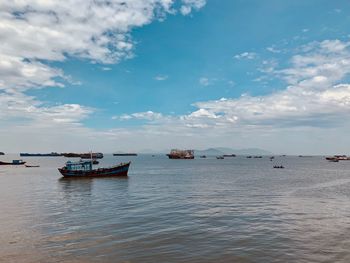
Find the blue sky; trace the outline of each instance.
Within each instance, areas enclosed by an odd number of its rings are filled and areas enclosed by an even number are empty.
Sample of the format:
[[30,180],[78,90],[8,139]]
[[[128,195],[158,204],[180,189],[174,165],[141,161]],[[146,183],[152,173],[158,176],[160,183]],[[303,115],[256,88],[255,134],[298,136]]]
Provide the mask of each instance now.
[[[341,64],[348,59],[349,23],[349,3],[345,1],[312,0],[308,1],[247,0],[223,1],[186,0],[178,1],[160,0],[155,2],[130,0],[126,8],[116,0],[109,6],[103,1],[106,7],[93,14],[86,13],[90,20],[85,24],[79,20],[85,13],[77,14],[70,10],[67,22],[54,21],[48,14],[51,9],[56,11],[57,17],[67,11],[58,3],[43,7],[37,0],[28,0],[27,5],[38,12],[28,12],[25,5],[17,4],[0,4],[0,10],[12,17],[0,20],[0,24],[7,25],[25,40],[20,41],[2,27],[0,35],[10,46],[0,49],[0,54],[10,61],[18,61],[18,66],[36,72],[35,77],[14,72],[14,77],[5,77],[2,85],[4,106],[9,114],[3,117],[3,123],[15,129],[19,127],[37,129],[45,136],[52,137],[53,132],[42,128],[50,125],[63,132],[58,137],[77,129],[88,138],[95,138],[90,144],[101,145],[102,150],[113,151],[113,144],[118,145],[118,137],[124,141],[123,149],[129,149],[187,147],[202,148],[214,146],[245,147],[262,147],[272,151],[299,152],[332,152],[345,150],[344,144],[319,146],[319,142],[330,134],[339,136],[346,131],[348,123],[343,121],[350,108],[346,104],[333,111],[323,109],[331,108],[348,98],[347,87],[333,89],[339,84],[347,84],[348,73]],[[38,142],[43,150],[59,147],[51,143]],[[156,144],[142,143],[162,135],[164,139]],[[331,71],[325,67],[328,58],[338,68]],[[15,111],[11,105],[11,100],[23,102]],[[131,16],[126,20],[111,20],[111,13],[115,17]],[[299,98],[305,98],[304,94],[314,94],[298,106]],[[307,144],[298,148],[293,145],[293,141],[302,141]],[[272,139],[287,141],[287,147],[281,146]],[[35,28],[35,34],[25,35],[28,27]],[[324,97],[329,95],[331,90],[338,93],[325,101]],[[277,100],[280,96],[288,99],[280,105]],[[29,150],[39,145],[24,143]],[[310,140],[310,133],[319,135],[318,139]],[[298,136],[287,138],[292,130]],[[66,4],[74,9],[74,0]],[[322,82],[322,92],[318,87],[318,79]],[[76,147],[85,149],[80,141]],[[252,108],[257,108],[252,114],[248,114]],[[103,22],[101,26],[95,26],[96,22]],[[273,101],[266,105],[260,101]],[[53,119],[55,123],[48,123],[47,119]],[[304,76],[302,72],[314,72]],[[71,147],[60,144],[63,149]],[[103,21],[107,16],[111,21]],[[9,130],[4,128],[2,135]],[[195,138],[197,133],[202,139]],[[135,146],[135,140],[140,142]]]

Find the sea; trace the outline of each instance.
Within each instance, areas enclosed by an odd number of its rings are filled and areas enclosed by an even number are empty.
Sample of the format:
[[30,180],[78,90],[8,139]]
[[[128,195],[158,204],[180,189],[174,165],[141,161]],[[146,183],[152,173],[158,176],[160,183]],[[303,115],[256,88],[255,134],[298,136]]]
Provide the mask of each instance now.
[[[126,262],[130,263],[159,262],[308,262],[350,262],[350,161],[335,163],[328,162],[321,156],[304,157],[292,156],[276,156],[271,162],[268,156],[250,159],[240,156],[218,160],[214,156],[203,159],[185,160],[169,160],[164,154],[121,157],[105,155],[99,166],[109,166],[120,162],[131,161],[129,176],[124,178],[63,179],[57,169],[69,159],[62,157],[27,157],[23,159],[32,165],[40,165],[39,168],[0,166],[0,262],[46,262]],[[19,159],[18,155],[4,155],[0,160]],[[273,165],[283,165],[286,169],[274,169]]]

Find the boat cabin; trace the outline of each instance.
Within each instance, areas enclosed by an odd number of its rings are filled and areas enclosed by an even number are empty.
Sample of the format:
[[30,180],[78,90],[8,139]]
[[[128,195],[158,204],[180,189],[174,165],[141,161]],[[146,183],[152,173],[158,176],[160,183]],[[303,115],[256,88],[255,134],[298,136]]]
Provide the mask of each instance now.
[[76,171],[91,171],[92,169],[92,162],[90,161],[86,161],[74,162],[68,161],[66,164],[66,168],[67,170]]

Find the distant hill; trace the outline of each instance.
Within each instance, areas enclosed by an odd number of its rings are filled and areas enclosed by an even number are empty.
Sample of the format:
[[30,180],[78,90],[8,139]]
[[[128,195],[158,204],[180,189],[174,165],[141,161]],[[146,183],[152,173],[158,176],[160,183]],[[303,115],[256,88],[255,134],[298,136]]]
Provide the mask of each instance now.
[[272,153],[268,151],[262,149],[256,148],[239,149],[235,149],[224,147],[218,147],[214,148],[210,148],[205,150],[195,150],[195,155],[220,155],[227,154],[246,155],[271,155]]

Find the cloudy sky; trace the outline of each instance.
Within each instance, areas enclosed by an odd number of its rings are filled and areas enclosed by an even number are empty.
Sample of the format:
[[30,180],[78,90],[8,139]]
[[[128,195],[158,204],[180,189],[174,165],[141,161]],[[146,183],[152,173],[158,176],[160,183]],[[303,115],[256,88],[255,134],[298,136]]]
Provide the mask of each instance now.
[[319,154],[350,153],[350,30],[350,3],[345,0],[285,0],[84,0],[14,0],[0,2],[0,150],[8,152],[31,151],[134,151],[145,149],[163,150],[175,147],[200,149],[217,146],[240,148],[258,147],[277,153],[302,154]]

